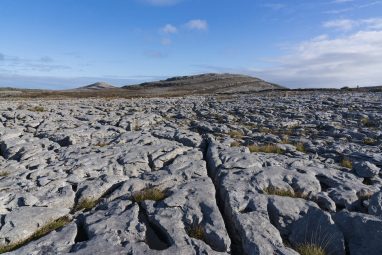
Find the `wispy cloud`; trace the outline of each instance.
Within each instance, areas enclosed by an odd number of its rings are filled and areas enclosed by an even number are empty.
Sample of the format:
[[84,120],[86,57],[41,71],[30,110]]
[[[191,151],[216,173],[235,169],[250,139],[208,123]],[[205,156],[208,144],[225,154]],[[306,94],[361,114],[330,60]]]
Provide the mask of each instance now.
[[354,10],[360,9],[369,8],[373,6],[382,4],[382,0],[370,1],[369,1],[365,3],[359,3],[362,1],[346,0],[335,0],[331,3],[336,5],[343,4],[340,6],[344,7],[339,9],[333,8],[335,9],[328,10],[323,13],[328,14],[339,14],[347,12],[356,11]]
[[332,2],[337,3],[345,3],[352,2],[355,0],[335,0]]
[[378,29],[382,29],[382,18],[371,18],[367,19],[361,19],[357,20],[343,19],[332,20],[324,22],[323,25],[326,28],[331,28],[340,30],[347,31],[351,30],[355,28],[360,28],[368,30]]
[[170,24],[166,24],[165,26],[160,29],[160,31],[166,34],[173,34],[178,32],[177,26],[176,28],[174,25]]
[[266,69],[252,68],[252,73],[273,81],[288,85],[292,87],[339,87],[347,85],[352,86],[381,85],[382,81],[382,50],[382,30],[359,30],[349,35],[331,38],[325,35],[314,38],[296,45],[288,55],[278,58],[276,67]]
[[168,38],[162,38],[161,40],[161,44],[164,46],[168,46],[172,44],[172,40]]
[[49,72],[57,70],[67,70],[71,69],[71,67],[54,62],[54,59],[48,56],[44,56],[39,58],[34,59],[30,58],[27,58],[0,53],[0,59],[2,68],[0,71],[5,73],[9,72],[10,73],[17,73],[21,71],[25,72],[26,71]]
[[188,29],[193,30],[208,30],[208,22],[205,20],[198,19],[194,19],[189,21],[185,24]]
[[169,6],[177,4],[181,2],[183,0],[139,0],[139,1],[150,5],[157,6]]
[[282,3],[267,3],[262,5],[265,6],[263,7],[269,8],[273,10],[280,10],[286,7],[286,5]]
[[338,20],[333,20],[325,22],[324,22],[323,26],[327,28],[333,28],[348,31],[346,30],[351,30],[356,23],[355,21],[347,19],[340,19]]
[[149,50],[144,52],[144,56],[145,56],[152,59],[162,59],[167,57],[167,54],[164,53],[160,51],[156,50]]

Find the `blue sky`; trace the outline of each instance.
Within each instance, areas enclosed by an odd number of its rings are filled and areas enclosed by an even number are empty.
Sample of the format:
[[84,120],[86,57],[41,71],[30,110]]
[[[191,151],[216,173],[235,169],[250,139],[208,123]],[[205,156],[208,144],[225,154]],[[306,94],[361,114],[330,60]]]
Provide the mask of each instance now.
[[209,72],[227,72],[248,74],[290,87],[329,87],[382,85],[382,0],[213,0],[23,0],[0,0],[0,86],[61,89],[84,85],[97,81],[106,81],[116,85],[123,85],[164,78],[177,75],[185,75]]

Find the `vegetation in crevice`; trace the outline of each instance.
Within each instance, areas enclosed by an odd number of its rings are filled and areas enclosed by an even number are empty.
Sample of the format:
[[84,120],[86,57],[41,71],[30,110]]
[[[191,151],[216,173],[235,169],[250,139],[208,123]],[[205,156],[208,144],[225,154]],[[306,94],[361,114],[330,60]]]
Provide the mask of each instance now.
[[46,235],[52,231],[61,228],[69,223],[70,223],[70,219],[68,216],[64,216],[45,225],[40,228],[29,237],[23,240],[19,241],[18,242],[0,246],[0,253],[3,253],[12,251],[19,248],[28,243],[34,240],[36,240]]

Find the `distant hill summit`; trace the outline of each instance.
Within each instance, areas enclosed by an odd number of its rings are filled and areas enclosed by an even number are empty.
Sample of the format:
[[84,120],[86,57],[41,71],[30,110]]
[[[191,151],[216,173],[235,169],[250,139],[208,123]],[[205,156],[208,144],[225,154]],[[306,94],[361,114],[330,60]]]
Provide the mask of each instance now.
[[91,91],[96,90],[96,91],[101,90],[115,89],[118,88],[108,83],[104,82],[98,82],[85,86],[76,89],[74,90],[79,90],[83,91],[83,90],[87,91]]
[[285,89],[282,86],[264,81],[258,78],[244,75],[232,74],[223,74],[209,73],[207,74],[202,74],[198,75],[174,77],[159,81],[142,83],[138,85],[125,86],[122,88],[129,90],[134,90],[134,91],[162,94],[167,93],[171,94],[183,92],[185,94],[198,94],[221,93],[236,93],[253,92],[267,90]]

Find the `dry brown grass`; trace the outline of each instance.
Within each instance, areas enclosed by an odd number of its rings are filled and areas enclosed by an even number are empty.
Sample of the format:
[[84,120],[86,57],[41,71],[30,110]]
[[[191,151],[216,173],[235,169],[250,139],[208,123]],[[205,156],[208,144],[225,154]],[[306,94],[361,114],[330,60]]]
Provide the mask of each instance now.
[[237,147],[241,146],[241,143],[237,141],[235,141],[231,143],[230,146],[233,147]]
[[325,250],[321,247],[315,244],[310,244],[308,243],[304,244],[300,244],[294,249],[302,255],[326,255],[326,254]]
[[199,240],[203,240],[205,237],[205,230],[203,226],[199,224],[195,224],[188,227],[186,229],[187,234],[192,238],[199,239]]
[[133,200],[136,202],[141,202],[147,200],[158,201],[162,200],[166,198],[166,193],[163,191],[159,189],[155,188],[148,188],[146,189],[145,189],[135,193],[133,196]]
[[367,138],[362,142],[366,145],[375,145],[376,144],[376,140],[375,140],[371,138]]
[[99,143],[95,144],[95,146],[103,148],[101,147],[104,147],[108,146],[108,144],[103,142],[102,142],[97,142]]
[[363,126],[370,128],[376,127],[377,126],[375,122],[374,124],[372,121],[371,122],[369,118],[362,118],[360,121]]
[[19,241],[15,243],[0,246],[0,253],[3,253],[12,251],[26,244],[43,236],[44,236],[52,231],[60,228],[68,224],[70,221],[69,217],[65,216],[65,217],[60,218],[45,225],[40,228],[28,238],[24,240]]
[[231,138],[238,139],[242,139],[243,137],[243,133],[239,131],[235,130],[233,130],[228,133],[228,134]]
[[74,210],[75,211],[85,210],[86,211],[90,210],[96,206],[99,202],[99,199],[96,199],[87,198],[80,200],[75,207]]
[[46,111],[44,107],[40,106],[35,106],[31,108],[30,107],[29,111],[38,112],[45,112]]
[[249,145],[248,148],[251,151],[249,152],[256,153],[262,152],[265,153],[272,153],[283,154],[284,152],[283,150],[276,145],[272,144],[269,144],[265,145]]
[[300,152],[305,152],[306,151],[305,147],[303,143],[297,143],[296,145],[295,143],[296,150]]
[[273,187],[268,187],[264,189],[263,188],[263,192],[268,195],[273,195],[287,197],[297,198],[301,198],[306,199],[306,196],[299,192],[294,192],[293,190],[281,188]]
[[6,171],[0,171],[0,177],[5,177],[9,175],[10,173]]
[[349,169],[352,169],[352,161],[346,158],[343,158],[340,163],[341,165],[342,166]]

